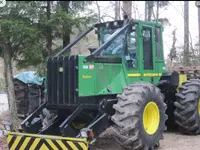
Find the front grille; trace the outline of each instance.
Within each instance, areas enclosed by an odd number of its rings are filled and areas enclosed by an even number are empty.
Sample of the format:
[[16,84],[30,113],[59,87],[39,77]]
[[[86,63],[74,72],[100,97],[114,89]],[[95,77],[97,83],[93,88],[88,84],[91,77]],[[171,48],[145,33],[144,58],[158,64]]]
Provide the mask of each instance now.
[[48,61],[47,62],[47,91],[48,95],[47,100],[47,105],[51,105],[58,106],[58,105],[65,106],[69,106],[77,104],[78,92],[77,93],[78,85],[78,56],[66,56],[62,57],[49,57]]

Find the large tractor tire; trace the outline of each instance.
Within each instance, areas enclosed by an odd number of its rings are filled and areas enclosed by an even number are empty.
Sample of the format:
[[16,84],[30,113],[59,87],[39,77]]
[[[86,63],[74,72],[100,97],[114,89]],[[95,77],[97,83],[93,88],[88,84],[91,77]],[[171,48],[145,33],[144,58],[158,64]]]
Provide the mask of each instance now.
[[180,88],[179,87],[179,92],[175,95],[177,96],[176,101],[174,104],[176,108],[174,112],[175,118],[175,122],[179,128],[181,132],[187,134],[192,135],[196,135],[200,133],[200,80],[198,79],[191,79],[191,80],[184,82]]
[[165,113],[167,107],[164,101],[164,97],[160,90],[160,89],[149,83],[142,82],[138,82],[130,85],[128,87],[124,88],[122,94],[117,95],[118,103],[112,106],[115,110],[115,113],[111,119],[115,124],[113,125],[114,137],[119,144],[123,147],[127,149],[134,150],[151,150],[158,146],[159,146],[159,140],[163,138],[163,133],[166,129],[165,122],[167,120],[167,116]]

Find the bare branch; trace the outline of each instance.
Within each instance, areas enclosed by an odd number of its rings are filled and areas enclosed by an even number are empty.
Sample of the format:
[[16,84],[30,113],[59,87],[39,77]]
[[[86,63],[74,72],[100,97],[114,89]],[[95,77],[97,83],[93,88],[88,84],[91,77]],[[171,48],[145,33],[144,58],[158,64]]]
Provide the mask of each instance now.
[[114,20],[116,19],[114,17],[107,14],[103,12],[104,16],[107,17],[112,18]]
[[98,3],[98,1],[95,1],[97,7],[98,13],[98,21],[101,22],[101,14],[100,7]]

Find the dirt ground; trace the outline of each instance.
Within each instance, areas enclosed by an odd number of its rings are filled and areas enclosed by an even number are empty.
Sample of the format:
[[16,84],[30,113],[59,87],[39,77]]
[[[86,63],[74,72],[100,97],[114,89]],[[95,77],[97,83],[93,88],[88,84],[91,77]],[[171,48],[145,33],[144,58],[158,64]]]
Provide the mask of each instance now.
[[[179,133],[178,132],[166,131],[164,134],[164,139],[160,141],[160,147],[156,149],[159,150],[200,150],[200,135],[196,136],[186,136]],[[95,150],[125,150],[113,140],[112,136],[112,132],[109,128],[105,133],[104,132],[96,142],[95,146],[97,149]]]
[[4,138],[0,137],[0,150],[8,150],[7,143],[6,142],[6,138]]
[[[169,132],[169,131],[164,133],[164,140],[161,140],[160,146],[161,147],[156,150],[199,150],[200,148],[200,135],[198,136],[186,136],[176,132]],[[121,146],[116,143],[112,138],[112,132],[109,128],[106,132],[104,132],[96,142],[96,145],[95,143],[96,150],[124,150]],[[0,150],[8,150],[7,148],[6,139],[4,138],[0,138]]]

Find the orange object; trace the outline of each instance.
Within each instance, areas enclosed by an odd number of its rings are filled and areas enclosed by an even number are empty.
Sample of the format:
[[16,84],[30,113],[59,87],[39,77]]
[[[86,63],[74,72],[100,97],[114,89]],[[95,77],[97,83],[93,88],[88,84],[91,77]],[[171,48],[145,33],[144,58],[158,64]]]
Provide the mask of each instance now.
[[92,131],[89,131],[88,135],[89,137],[93,137],[94,135]]

